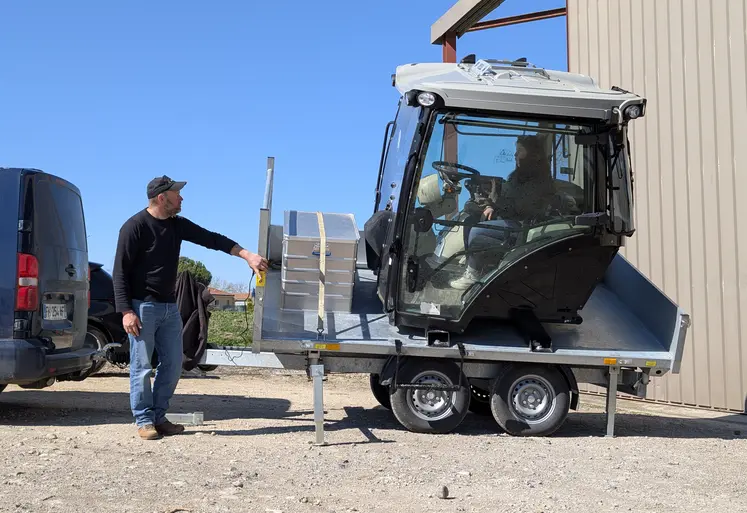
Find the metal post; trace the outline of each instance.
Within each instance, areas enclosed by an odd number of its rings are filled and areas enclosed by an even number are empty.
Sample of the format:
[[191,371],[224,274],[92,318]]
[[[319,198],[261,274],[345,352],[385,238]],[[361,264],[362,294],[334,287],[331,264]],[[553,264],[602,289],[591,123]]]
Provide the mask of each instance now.
[[[260,213],[259,238],[258,245],[258,254],[266,259],[269,254],[269,235],[271,223],[271,213],[272,195],[274,175],[274,157],[268,157],[267,161],[266,184],[263,204]],[[254,308],[254,323],[252,351],[259,354],[261,342],[263,318],[263,304],[266,276],[266,272],[261,275],[256,276]]]
[[619,367],[615,366],[609,367],[609,380],[607,392],[607,404],[606,408],[607,418],[607,437],[614,437],[614,429],[616,408],[617,390],[619,371]]
[[444,63],[457,63],[456,50],[456,43],[457,37],[455,33],[449,33],[444,36],[442,46],[442,57]]
[[323,389],[324,366],[317,357],[311,357],[310,374],[313,379],[314,416],[316,437],[315,445],[320,446],[326,445],[324,430],[324,412]]

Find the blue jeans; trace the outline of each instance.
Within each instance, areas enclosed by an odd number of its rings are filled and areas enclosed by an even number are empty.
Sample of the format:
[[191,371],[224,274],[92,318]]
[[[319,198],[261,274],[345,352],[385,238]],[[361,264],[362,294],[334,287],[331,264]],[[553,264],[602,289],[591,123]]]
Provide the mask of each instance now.
[[[142,326],[138,338],[129,334],[130,352],[130,398],[131,408],[137,425],[158,424],[164,421],[169,402],[174,393],[182,371],[183,350],[182,337],[182,319],[175,303],[145,302],[133,299],[133,309],[138,316]],[[154,348],[158,356],[155,379],[151,390],[152,359]]]

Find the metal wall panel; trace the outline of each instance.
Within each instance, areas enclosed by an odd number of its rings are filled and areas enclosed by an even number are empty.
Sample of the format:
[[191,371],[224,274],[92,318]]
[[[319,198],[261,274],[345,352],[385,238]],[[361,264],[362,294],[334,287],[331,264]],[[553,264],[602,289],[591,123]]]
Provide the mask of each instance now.
[[646,275],[691,314],[692,322],[680,375],[653,380],[648,399],[747,412],[747,0],[568,0],[568,36],[569,70],[593,76],[603,87],[617,85],[648,97],[647,117],[633,123],[632,135],[637,232],[622,252]]

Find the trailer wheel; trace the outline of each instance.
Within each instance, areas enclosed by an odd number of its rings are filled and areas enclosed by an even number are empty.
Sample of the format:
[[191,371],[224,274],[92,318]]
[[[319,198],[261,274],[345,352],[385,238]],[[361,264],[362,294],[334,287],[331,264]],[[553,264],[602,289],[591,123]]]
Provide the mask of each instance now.
[[555,432],[564,422],[568,414],[570,403],[570,394],[568,384],[560,371],[553,367],[538,365],[521,365],[507,370],[493,385],[491,392],[491,407],[493,415],[498,424],[508,433],[515,436],[546,436]]
[[371,390],[374,396],[381,406],[391,410],[391,402],[390,398],[389,387],[380,384],[379,379],[380,379],[378,374],[370,374],[370,380],[369,378],[370,386]]
[[486,416],[492,415],[490,398],[491,396],[489,391],[471,384],[470,386],[471,392],[471,397],[469,409],[473,413]]
[[[458,391],[450,392],[398,388],[391,396],[391,408],[398,421],[409,431],[421,433],[448,433],[459,426],[468,412],[470,401],[470,391],[467,377],[462,374],[461,379],[462,386]],[[414,383],[428,385],[457,385],[460,381],[460,369],[455,363],[445,361],[413,360],[402,368],[398,377],[399,383]]]

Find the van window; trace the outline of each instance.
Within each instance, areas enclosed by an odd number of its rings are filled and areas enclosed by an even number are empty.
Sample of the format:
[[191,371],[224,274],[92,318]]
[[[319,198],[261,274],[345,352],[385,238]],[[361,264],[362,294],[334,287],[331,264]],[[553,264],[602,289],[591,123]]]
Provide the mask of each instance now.
[[36,180],[35,189],[35,216],[34,229],[37,238],[42,244],[63,247],[87,252],[87,245],[85,225],[82,203],[79,195],[68,187],[53,182],[46,178]]

